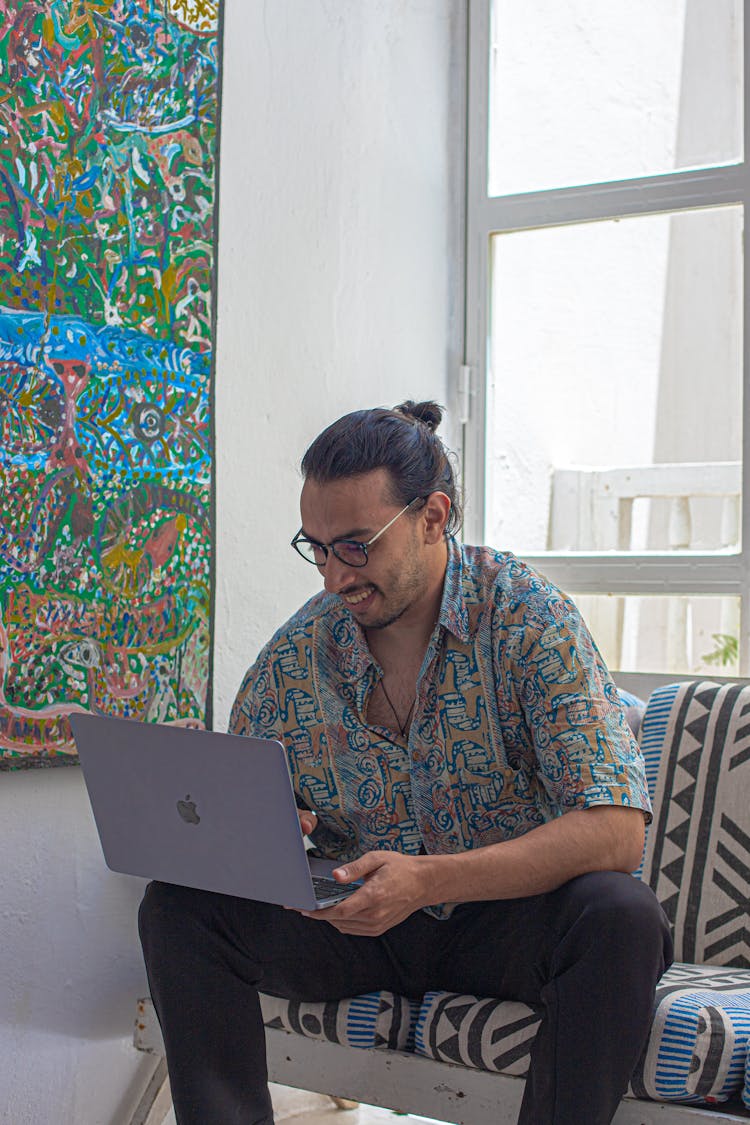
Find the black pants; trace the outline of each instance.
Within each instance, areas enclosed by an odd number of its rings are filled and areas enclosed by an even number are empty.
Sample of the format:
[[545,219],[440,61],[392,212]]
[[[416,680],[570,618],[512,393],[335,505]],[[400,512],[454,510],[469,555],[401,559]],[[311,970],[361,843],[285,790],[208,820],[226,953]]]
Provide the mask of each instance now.
[[576,878],[552,893],[522,899],[462,905],[448,921],[438,921],[419,911],[379,938],[342,935],[330,925],[271,905],[158,883],[149,884],[140,911],[140,931],[152,997],[162,1025],[177,1125],[268,1125],[274,1121],[267,1086],[264,1034],[257,991],[293,999],[329,1000],[385,989],[416,999],[431,988],[543,1005],[544,1016],[535,1040],[519,1125],[608,1125],[644,1047],[650,1025],[655,984],[671,962],[672,950],[667,922],[650,888],[628,875],[598,872]]

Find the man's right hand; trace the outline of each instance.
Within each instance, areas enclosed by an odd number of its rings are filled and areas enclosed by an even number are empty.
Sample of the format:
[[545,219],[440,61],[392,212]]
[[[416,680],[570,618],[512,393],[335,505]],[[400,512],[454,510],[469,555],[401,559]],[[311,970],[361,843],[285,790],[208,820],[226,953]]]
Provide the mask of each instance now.
[[302,831],[304,835],[309,835],[313,832],[317,825],[318,821],[317,815],[311,811],[298,809],[298,815]]

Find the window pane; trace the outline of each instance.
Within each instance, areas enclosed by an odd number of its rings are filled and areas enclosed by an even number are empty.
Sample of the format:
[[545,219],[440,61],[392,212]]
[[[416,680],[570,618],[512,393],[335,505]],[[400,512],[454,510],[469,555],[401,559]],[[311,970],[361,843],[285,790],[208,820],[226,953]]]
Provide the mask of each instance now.
[[742,159],[742,0],[648,0],[568,0],[562,5],[543,0],[493,0],[490,75],[489,195],[495,195],[616,180],[735,162]]
[[491,242],[490,378],[488,420],[487,542],[522,554],[546,551],[738,550],[739,536],[742,385],[742,208],[726,207],[495,235]]
[[613,670],[713,676],[738,676],[739,672],[740,604],[739,598],[701,597],[615,597],[603,595],[576,595],[574,599],[585,619],[609,668]]

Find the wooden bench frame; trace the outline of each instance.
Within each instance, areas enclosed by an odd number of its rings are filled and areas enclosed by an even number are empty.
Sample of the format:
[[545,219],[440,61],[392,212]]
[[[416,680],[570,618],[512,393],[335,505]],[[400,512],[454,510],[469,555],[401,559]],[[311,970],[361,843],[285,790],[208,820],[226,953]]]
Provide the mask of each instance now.
[[[428,1059],[408,1052],[381,1049],[365,1050],[317,1040],[278,1029],[266,1028],[267,1060],[270,1081],[303,1090],[317,1092],[461,1125],[516,1125],[524,1087],[524,1079]],[[742,1108],[702,1107],[624,1098],[612,1125],[748,1125],[750,1114]],[[157,1018],[150,1000],[140,1000],[134,1039],[137,1049],[163,1055],[163,1043]]]

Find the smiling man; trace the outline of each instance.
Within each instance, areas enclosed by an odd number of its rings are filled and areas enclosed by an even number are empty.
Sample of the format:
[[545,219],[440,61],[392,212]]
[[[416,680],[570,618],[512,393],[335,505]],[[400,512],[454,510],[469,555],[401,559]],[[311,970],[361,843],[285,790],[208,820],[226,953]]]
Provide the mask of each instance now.
[[235,733],[279,739],[285,744],[303,826],[321,856],[338,861],[338,882],[364,882],[345,902],[311,913],[152,883],[141,906],[141,934],[152,992],[163,1030],[178,1125],[266,1125],[272,1121],[258,991],[305,1000],[336,999],[386,988],[416,998],[432,988],[522,1001],[543,1008],[519,1121],[523,1125],[605,1125],[610,1122],[647,1038],[656,983],[672,958],[667,922],[650,889],[629,875],[640,859],[649,807],[641,755],[628,729],[615,687],[573,603],[542,577],[509,553],[459,545],[460,506],[451,462],[436,432],[442,413],[434,402],[355,412],[335,422],[316,439],[303,458],[302,525],[291,546],[320,572],[324,588],[272,637],[241,685],[230,723]]

